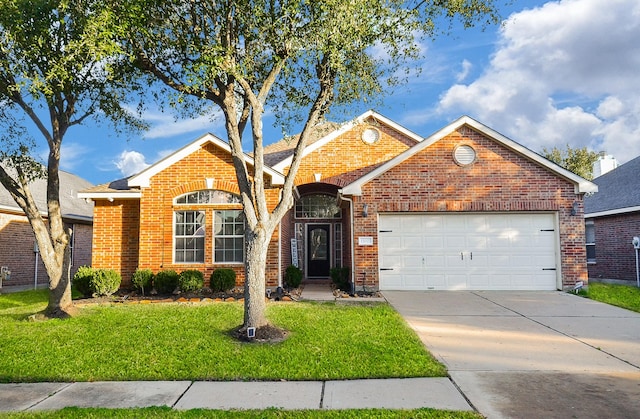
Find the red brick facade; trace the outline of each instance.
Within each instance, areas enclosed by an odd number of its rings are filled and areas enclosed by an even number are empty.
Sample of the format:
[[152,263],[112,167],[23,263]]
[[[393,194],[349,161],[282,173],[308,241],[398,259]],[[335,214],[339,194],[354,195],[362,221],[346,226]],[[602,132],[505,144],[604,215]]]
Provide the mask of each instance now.
[[[582,213],[582,193],[577,193],[577,183],[541,163],[542,158],[514,150],[482,131],[463,125],[363,184],[360,194],[342,196],[343,188],[358,181],[402,153],[417,149],[421,139],[391,123],[374,123],[381,134],[380,139],[371,145],[363,142],[360,136],[369,123],[361,123],[324,142],[313,144],[304,157],[296,177],[297,192],[302,196],[321,194],[332,196],[341,209],[341,218],[318,219],[296,218],[294,208],[283,219],[272,240],[269,252],[266,281],[269,287],[278,285],[287,266],[293,263],[291,240],[295,240],[304,273],[307,224],[328,225],[331,244],[330,264],[349,267],[356,275],[358,283],[366,282],[368,288],[378,288],[377,213],[428,212],[544,213],[553,214],[558,219],[562,286],[569,287],[579,280],[587,281],[586,259]],[[114,268],[121,271],[125,286],[136,267],[149,268],[156,272],[162,269],[201,269],[207,278],[217,266],[213,264],[213,241],[210,235],[205,236],[205,264],[177,264],[173,262],[174,244],[173,219],[176,208],[206,211],[206,231],[213,232],[212,221],[216,205],[175,205],[175,198],[186,193],[211,188],[237,194],[238,188],[229,152],[210,142],[151,176],[147,186],[140,187],[140,197],[95,200],[93,266]],[[461,144],[471,145],[477,151],[477,160],[469,166],[460,166],[452,160],[453,148]],[[353,238],[361,236],[374,237],[373,246],[352,246]],[[279,195],[279,186],[268,186],[269,205],[274,208]],[[243,283],[243,264],[232,265],[238,274],[238,284]],[[225,204],[225,208],[240,208],[240,204]],[[368,206],[368,216],[363,216],[364,204]],[[286,173],[288,166],[275,166]],[[214,185],[207,185],[206,179],[214,179]],[[578,213],[570,215],[575,205]]]
[[[377,221],[375,217],[362,217],[362,204],[367,203],[369,213],[427,212],[550,212],[558,214],[560,221],[560,246],[562,264],[563,286],[568,287],[581,280],[586,281],[586,251],[584,245],[584,226],[581,214],[569,215],[574,201],[581,203],[581,196],[575,194],[574,185],[470,128],[464,128],[445,137],[364,186],[362,195],[356,204],[355,236],[377,236]],[[370,246],[356,248],[356,272],[365,277],[369,286],[376,286],[378,279],[378,255],[377,242]],[[461,143],[470,145],[477,151],[477,161],[469,166],[459,166],[452,158],[454,148]]]
[[[207,189],[206,178],[214,179],[213,189],[239,194],[230,154],[208,142],[204,147],[167,168],[151,178],[149,187],[141,188],[141,198],[122,198],[111,201],[105,199],[95,200],[93,252],[93,267],[114,268],[121,273],[124,287],[129,286],[132,274],[138,268],[148,268],[155,272],[169,268],[178,272],[189,269],[202,270],[206,285],[213,270],[220,267],[231,268],[236,270],[238,285],[244,282],[244,268],[242,264],[231,264],[217,265],[213,263],[213,243],[208,235],[205,241],[205,263],[174,263],[173,217],[176,210],[184,211],[197,210],[205,212],[205,229],[212,232],[213,213],[217,209],[241,209],[241,204],[207,205],[174,205],[175,198],[186,193]],[[269,268],[267,272],[267,284],[276,287],[278,278],[277,231],[273,238],[269,252]],[[278,189],[269,189],[268,204],[275,206]]]
[[602,279],[637,280],[635,250],[631,243],[634,236],[640,236],[640,212],[631,212],[633,213],[606,216],[589,219],[593,221],[595,230],[595,263],[589,263],[588,268],[589,277]]
[[[11,273],[10,279],[2,283],[3,287],[18,286],[48,285],[48,276],[39,254],[35,253],[35,237],[26,216],[15,213],[0,213],[0,266],[7,266]],[[91,264],[92,260],[91,250],[92,232],[92,226],[88,224],[75,223],[67,219],[67,223],[73,230],[73,245],[71,275],[75,273],[80,266]]]

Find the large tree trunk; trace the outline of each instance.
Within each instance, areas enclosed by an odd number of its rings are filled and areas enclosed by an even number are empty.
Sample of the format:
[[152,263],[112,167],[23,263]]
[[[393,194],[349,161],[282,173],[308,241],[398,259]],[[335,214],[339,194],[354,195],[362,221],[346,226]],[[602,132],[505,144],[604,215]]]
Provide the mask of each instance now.
[[67,245],[63,247],[59,246],[54,247],[53,262],[54,266],[53,269],[47,269],[49,277],[49,299],[46,313],[48,317],[62,318],[69,317],[72,313],[73,307],[71,289],[71,279],[70,275],[71,269],[71,256],[69,246]]
[[245,270],[246,274],[244,290],[245,303],[244,306],[244,320],[243,329],[245,330],[250,327],[260,328],[268,324],[265,314],[266,305],[265,286],[265,280],[266,266],[268,251],[271,235],[263,229],[259,229],[256,231],[247,231],[246,238],[246,253]]

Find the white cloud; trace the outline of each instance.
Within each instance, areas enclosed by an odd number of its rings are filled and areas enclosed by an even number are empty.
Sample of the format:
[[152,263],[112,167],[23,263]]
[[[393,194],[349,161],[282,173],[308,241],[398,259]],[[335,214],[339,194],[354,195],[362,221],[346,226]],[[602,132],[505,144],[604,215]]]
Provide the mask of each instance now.
[[118,159],[115,164],[125,178],[126,177],[135,174],[150,166],[146,163],[144,155],[138,152],[134,151],[123,151],[118,157]]
[[196,132],[202,134],[206,132],[214,131],[224,129],[223,118],[220,111],[216,111],[211,115],[197,116],[193,118],[183,119],[176,120],[173,116],[160,112],[149,111],[144,113],[143,117],[152,127],[143,135],[147,139],[165,138]]
[[[89,147],[76,143],[63,143],[60,152],[61,159],[60,160],[60,166],[64,171],[72,172],[83,160],[83,156],[87,155],[90,151]],[[48,151],[43,154],[43,161],[46,163],[48,159]]]
[[456,80],[457,82],[461,82],[465,80],[469,74],[473,66],[471,62],[466,59],[464,59],[461,64],[461,68],[460,72],[456,75]]
[[507,19],[500,33],[500,38],[490,64],[481,76],[467,84],[455,84],[441,96],[438,110],[440,114],[456,116],[466,113],[493,127],[535,151],[552,146],[589,147],[596,151],[605,150],[623,162],[640,154],[640,84],[638,80],[640,67],[640,3],[636,0],[563,0],[513,14]]

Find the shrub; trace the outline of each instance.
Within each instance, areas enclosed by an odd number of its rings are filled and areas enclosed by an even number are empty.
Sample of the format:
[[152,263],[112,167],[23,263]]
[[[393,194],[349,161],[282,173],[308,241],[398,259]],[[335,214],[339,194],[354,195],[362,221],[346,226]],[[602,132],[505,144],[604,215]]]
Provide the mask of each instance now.
[[286,270],[284,279],[286,284],[289,288],[297,288],[301,285],[303,275],[301,269],[293,265],[289,265]]
[[149,269],[136,269],[132,276],[131,281],[132,285],[136,291],[141,291],[144,296],[145,290],[149,291],[152,287],[154,277],[153,272]]
[[172,270],[162,270],[155,275],[154,281],[154,285],[157,292],[161,294],[169,294],[173,292],[177,288],[178,284],[178,280],[179,276],[176,271]]
[[199,291],[203,288],[204,284],[204,277],[201,271],[197,270],[186,270],[181,272],[179,276],[178,282],[180,289],[184,292],[194,292]]
[[234,288],[236,280],[236,274],[234,270],[227,268],[220,268],[212,272],[210,280],[212,292],[226,292]]
[[114,269],[98,269],[86,266],[81,266],[72,279],[72,283],[78,292],[79,292],[84,296],[109,296],[119,289],[121,282],[121,277]]
[[330,274],[331,278],[336,287],[341,290],[347,292],[351,292],[351,288],[349,278],[350,271],[348,267],[335,267],[330,269]]
[[88,266],[81,266],[74,275],[72,279],[72,284],[79,293],[86,297],[91,296],[92,294],[90,286],[91,279],[94,273],[94,269]]
[[112,269],[96,269],[90,283],[92,295],[97,296],[109,296],[116,292],[120,287],[121,281],[121,277],[119,273]]

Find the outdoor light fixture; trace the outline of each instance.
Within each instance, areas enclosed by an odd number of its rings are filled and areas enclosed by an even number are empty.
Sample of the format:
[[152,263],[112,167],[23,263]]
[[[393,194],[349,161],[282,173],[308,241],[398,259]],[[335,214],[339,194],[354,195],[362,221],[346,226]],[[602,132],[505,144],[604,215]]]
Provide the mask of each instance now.
[[578,213],[579,207],[579,203],[576,201],[574,201],[571,210],[570,215],[572,216],[576,216]]
[[367,217],[368,215],[368,204],[366,203],[363,204],[362,215],[363,217]]

